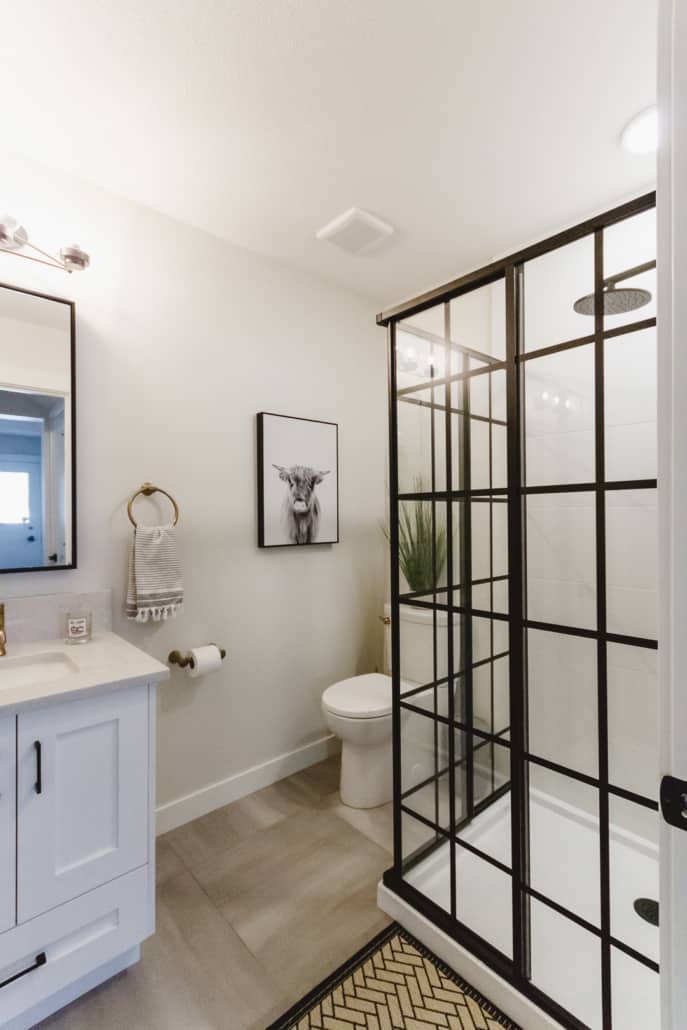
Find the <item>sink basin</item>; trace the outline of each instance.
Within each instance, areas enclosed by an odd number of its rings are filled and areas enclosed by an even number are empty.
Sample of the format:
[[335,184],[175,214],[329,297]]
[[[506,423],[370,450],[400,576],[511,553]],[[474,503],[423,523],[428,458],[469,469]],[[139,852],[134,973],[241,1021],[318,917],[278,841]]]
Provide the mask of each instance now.
[[62,651],[42,652],[32,655],[14,656],[7,656],[0,658],[0,689],[4,689],[54,681],[62,679],[79,671],[78,667],[73,660]]

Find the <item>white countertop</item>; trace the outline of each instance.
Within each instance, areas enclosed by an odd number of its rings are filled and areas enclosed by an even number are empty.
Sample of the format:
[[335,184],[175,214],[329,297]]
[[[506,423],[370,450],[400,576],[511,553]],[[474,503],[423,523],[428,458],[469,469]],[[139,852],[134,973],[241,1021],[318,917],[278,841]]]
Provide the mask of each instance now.
[[12,644],[8,643],[6,656],[0,658],[0,709],[17,708],[55,699],[66,700],[82,696],[87,692],[128,685],[137,681],[158,682],[168,678],[170,674],[168,667],[114,633],[105,632],[94,634],[92,640],[85,644],[69,645],[60,640],[50,640]]

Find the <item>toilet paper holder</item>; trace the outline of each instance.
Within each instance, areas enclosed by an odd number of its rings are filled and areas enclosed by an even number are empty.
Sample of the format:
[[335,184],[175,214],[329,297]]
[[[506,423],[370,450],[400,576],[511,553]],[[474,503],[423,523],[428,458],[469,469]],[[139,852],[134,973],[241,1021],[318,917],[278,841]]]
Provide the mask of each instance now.
[[[193,669],[195,665],[193,656],[189,653],[182,653],[179,649],[174,649],[168,656],[168,660],[169,664],[175,664],[182,668],[189,666]],[[226,657],[226,650],[216,645],[213,646],[217,646],[222,660]]]

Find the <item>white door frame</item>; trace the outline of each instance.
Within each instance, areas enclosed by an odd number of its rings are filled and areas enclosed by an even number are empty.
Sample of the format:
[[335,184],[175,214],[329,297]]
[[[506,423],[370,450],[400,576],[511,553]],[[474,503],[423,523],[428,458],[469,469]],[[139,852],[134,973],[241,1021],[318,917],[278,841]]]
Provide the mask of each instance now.
[[[660,0],[659,19],[658,84],[660,131],[658,171],[658,317],[659,501],[660,642],[661,773],[687,780],[687,5],[684,0]],[[687,874],[687,832],[672,828],[662,820],[660,905],[662,1030],[682,1030],[687,1012],[687,884],[681,878]]]

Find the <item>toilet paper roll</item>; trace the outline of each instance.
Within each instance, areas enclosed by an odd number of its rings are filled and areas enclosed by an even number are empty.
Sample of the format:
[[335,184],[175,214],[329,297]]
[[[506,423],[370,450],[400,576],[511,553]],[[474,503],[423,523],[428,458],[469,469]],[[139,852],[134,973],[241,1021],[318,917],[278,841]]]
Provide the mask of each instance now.
[[190,652],[193,657],[193,666],[188,667],[190,677],[194,678],[216,670],[221,666],[222,660],[221,654],[219,648],[214,643],[196,648],[192,648]]

